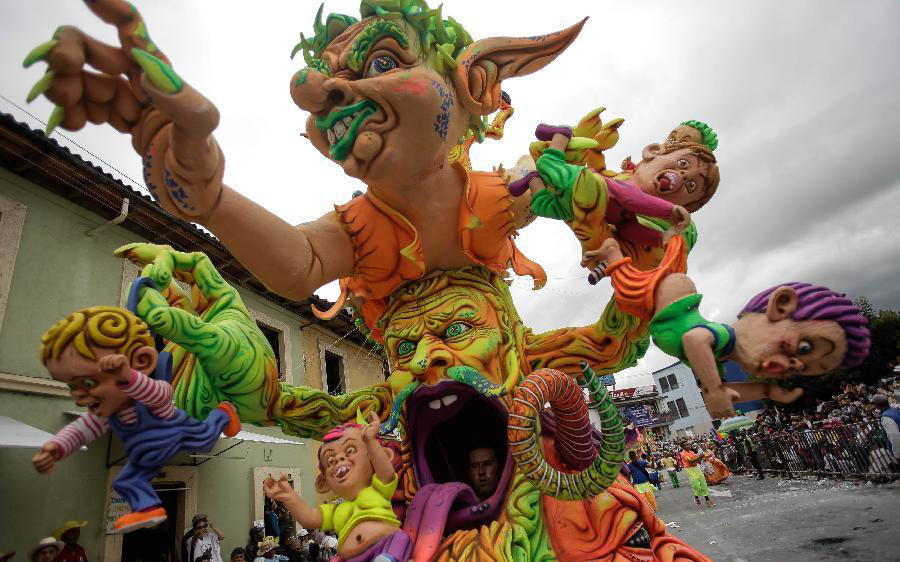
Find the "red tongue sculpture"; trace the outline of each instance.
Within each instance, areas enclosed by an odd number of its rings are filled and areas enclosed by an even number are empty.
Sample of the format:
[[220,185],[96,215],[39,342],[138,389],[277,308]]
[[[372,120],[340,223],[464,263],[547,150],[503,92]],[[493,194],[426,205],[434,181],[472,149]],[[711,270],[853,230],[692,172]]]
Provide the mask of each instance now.
[[670,185],[670,180],[666,177],[662,177],[664,178],[659,179],[659,183],[660,187],[664,188],[668,188]]

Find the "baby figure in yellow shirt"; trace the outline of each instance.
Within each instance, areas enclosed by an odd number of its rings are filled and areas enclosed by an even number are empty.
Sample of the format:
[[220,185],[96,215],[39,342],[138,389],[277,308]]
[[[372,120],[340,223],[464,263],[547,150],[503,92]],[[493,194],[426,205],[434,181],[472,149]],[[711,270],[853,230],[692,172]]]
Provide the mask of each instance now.
[[323,504],[313,508],[297,494],[284,474],[277,480],[269,476],[263,484],[267,496],[284,504],[296,520],[307,528],[319,528],[326,531],[335,530],[338,535],[338,556],[346,562],[407,562],[411,556],[413,547],[410,537],[400,529],[400,522],[392,510],[391,499],[399,481],[392,464],[393,452],[379,442],[377,435],[380,420],[375,413],[370,413],[368,424],[348,423],[337,427],[323,437],[323,444],[319,451],[319,473],[316,479],[316,490],[323,494],[332,491],[345,501],[338,504]]

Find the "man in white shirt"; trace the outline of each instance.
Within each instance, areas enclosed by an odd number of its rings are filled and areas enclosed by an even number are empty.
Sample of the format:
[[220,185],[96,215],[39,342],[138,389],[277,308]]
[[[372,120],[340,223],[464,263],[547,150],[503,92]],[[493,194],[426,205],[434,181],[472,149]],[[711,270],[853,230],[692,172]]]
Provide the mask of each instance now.
[[220,541],[224,540],[224,534],[213,526],[211,524],[205,514],[197,514],[192,518],[193,532],[193,538],[190,545],[190,553],[189,558],[190,562],[223,562],[220,553]]

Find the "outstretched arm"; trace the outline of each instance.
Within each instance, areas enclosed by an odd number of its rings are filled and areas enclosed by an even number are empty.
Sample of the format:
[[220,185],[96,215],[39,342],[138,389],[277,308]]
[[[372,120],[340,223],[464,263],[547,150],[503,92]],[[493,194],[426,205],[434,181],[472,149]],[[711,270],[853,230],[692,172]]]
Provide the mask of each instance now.
[[305,528],[317,529],[323,525],[323,518],[321,510],[308,504],[302,497],[295,492],[286,475],[282,474],[278,480],[270,476],[263,483],[266,496],[282,503],[286,506],[294,518]]
[[212,133],[220,121],[217,107],[180,77],[169,60],[149,37],[147,24],[133,5],[123,0],[92,0],[87,6],[99,19],[115,27],[119,38],[119,46],[104,44],[71,25],[58,28],[51,39],[32,50],[24,60],[25,67],[45,60],[49,71],[33,86],[27,101],[43,94],[57,106],[48,120],[48,134],[57,126],[79,131],[88,122],[108,124],[131,137],[133,147],[143,160],[144,181],[151,193],[166,210],[184,220],[200,223],[213,231],[239,261],[273,291],[292,299],[303,300],[321,285],[353,273],[353,246],[332,213],[296,228],[222,183],[225,158]]

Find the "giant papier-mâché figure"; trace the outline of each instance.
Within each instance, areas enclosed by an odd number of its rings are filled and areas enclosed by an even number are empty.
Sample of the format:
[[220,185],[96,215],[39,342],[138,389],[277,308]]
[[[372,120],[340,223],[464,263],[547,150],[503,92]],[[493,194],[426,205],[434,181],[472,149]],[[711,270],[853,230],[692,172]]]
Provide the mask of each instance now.
[[[376,340],[383,342],[392,372],[388,383],[339,397],[278,382],[271,353],[236,293],[201,255],[141,244],[122,252],[147,267],[136,310],[166,340],[175,358],[175,403],[201,419],[225,398],[251,423],[278,424],[289,433],[322,439],[330,428],[352,420],[358,405],[401,429],[399,484],[393,506],[414,544],[414,560],[706,560],[671,535],[638,493],[616,477],[623,453],[618,415],[601,385],[594,392],[604,422],[603,434],[591,435],[574,378],[591,371],[613,372],[634,364],[647,348],[647,321],[624,314],[609,303],[593,325],[535,334],[520,321],[503,278],[507,269],[534,277],[539,287],[546,277],[541,267],[524,257],[512,242],[515,227],[525,222],[502,174],[470,171],[464,158],[451,158],[460,140],[484,134],[484,117],[501,108],[501,82],[539,70],[572,43],[584,23],[539,37],[472,40],[461,25],[418,0],[363,0],[360,18],[334,14],[316,20],[314,35],[297,45],[307,64],[290,80],[291,96],[309,114],[307,134],[315,149],[367,184],[368,192],[315,221],[295,228],[223,184],[224,155],[211,135],[219,119],[214,105],[184,82],[147,34],[147,28],[134,6],[118,0],[94,0],[87,7],[119,30],[120,47],[102,44],[76,28],[63,27],[26,57],[26,66],[45,59],[50,68],[29,96],[44,94],[57,105],[47,126],[78,130],[87,122],[106,123],[127,134],[143,160],[146,184],[164,208],[180,218],[203,224],[272,291],[300,301],[327,282],[337,279]],[[463,458],[468,435],[492,442],[503,467],[497,491],[484,501],[476,497],[452,459]],[[192,277],[195,299],[180,299],[170,279],[178,273]],[[599,186],[596,203],[602,206],[607,194]]]

